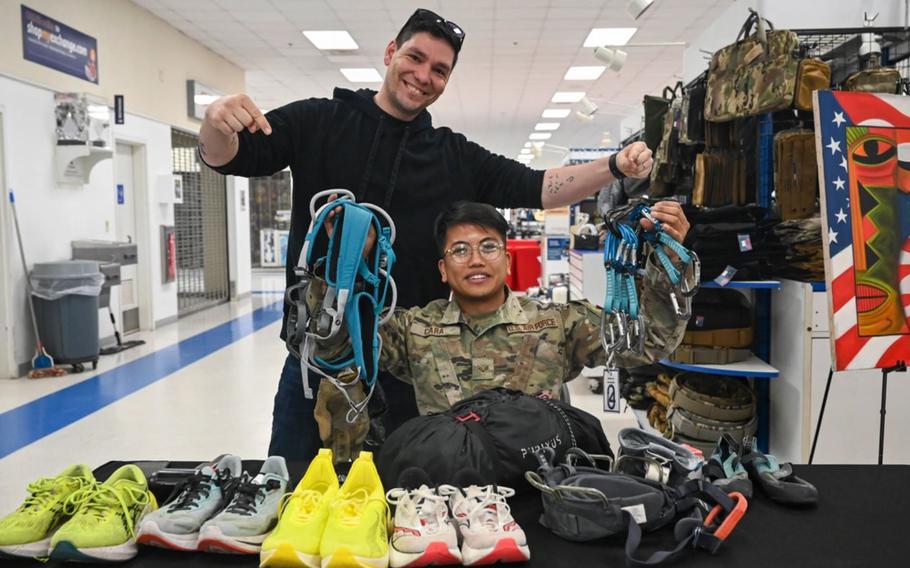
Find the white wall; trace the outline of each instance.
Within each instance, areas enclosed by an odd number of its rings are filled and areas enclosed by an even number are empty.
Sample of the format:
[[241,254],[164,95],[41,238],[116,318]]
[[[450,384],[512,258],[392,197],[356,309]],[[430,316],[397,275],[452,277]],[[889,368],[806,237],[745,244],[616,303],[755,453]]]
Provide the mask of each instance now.
[[[82,239],[114,240],[115,236],[116,195],[113,183],[113,159],[103,160],[92,171],[89,184],[82,186],[56,183],[53,167],[55,147],[54,132],[54,103],[53,92],[0,76],[0,103],[4,116],[4,144],[7,187],[15,191],[26,257],[29,263],[71,259],[71,241]],[[148,233],[138,236],[137,241],[144,239],[150,271],[154,321],[172,318],[177,314],[176,284],[161,285],[158,225],[173,224],[173,207],[158,205],[155,179],[158,174],[169,174],[172,168],[170,130],[168,125],[127,114],[124,125],[113,127],[114,136],[132,143],[145,144],[148,223]],[[11,225],[7,223],[5,235],[9,293],[12,315],[10,324],[15,364],[28,361],[33,353],[33,337],[26,303],[25,282]],[[107,318],[101,318],[101,337],[113,335]]]
[[[228,227],[229,277],[231,283],[232,297],[236,299],[250,293],[252,284],[250,240],[250,221],[249,214],[250,206],[249,179],[240,177],[228,176],[227,181]],[[241,195],[243,200],[241,205]]]
[[778,29],[823,28],[851,28],[863,26],[863,12],[871,14],[880,13],[873,26],[881,27],[903,26],[905,17],[904,2],[900,0],[858,0],[844,1],[822,0],[751,0],[736,2],[728,7],[706,31],[685,50],[683,58],[683,75],[686,82],[694,78],[708,67],[707,55],[699,50],[713,52],[734,42],[741,27],[748,16],[748,8],[756,9]]

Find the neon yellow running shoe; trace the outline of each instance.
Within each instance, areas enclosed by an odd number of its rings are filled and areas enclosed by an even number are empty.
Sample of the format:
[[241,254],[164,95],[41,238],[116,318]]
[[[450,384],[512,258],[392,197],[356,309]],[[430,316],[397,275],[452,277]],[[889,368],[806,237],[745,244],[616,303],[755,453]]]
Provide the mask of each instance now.
[[95,483],[91,470],[82,464],[69,467],[56,477],[40,479],[29,484],[27,488],[29,495],[20,507],[10,514],[0,520],[0,557],[7,555],[21,557],[45,557],[48,553],[51,536],[69,517],[64,511],[64,503],[69,496],[78,490]]
[[370,452],[362,451],[351,467],[350,472],[332,504],[320,548],[321,568],[387,568],[389,560],[388,529],[391,521],[390,514],[383,487]]
[[50,559],[61,561],[124,561],[133,558],[137,552],[135,534],[140,520],[147,513],[158,507],[153,495],[149,490],[145,477],[140,469],[129,463],[118,469],[103,483],[95,483],[69,495],[63,510],[73,516],[52,536],[50,544]]
[[261,567],[292,568],[321,568],[320,545],[331,504],[339,489],[338,479],[333,464],[333,455],[331,449],[320,449],[318,454],[311,462],[305,474],[293,492],[284,496],[279,522],[275,529],[263,542],[260,554]]

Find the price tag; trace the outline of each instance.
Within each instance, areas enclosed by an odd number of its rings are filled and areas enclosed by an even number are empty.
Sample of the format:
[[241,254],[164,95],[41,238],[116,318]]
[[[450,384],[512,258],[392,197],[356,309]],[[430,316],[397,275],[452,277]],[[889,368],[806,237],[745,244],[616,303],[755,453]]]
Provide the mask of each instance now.
[[747,233],[743,234],[738,234],[738,240],[739,248],[741,252],[748,252],[753,249],[750,235]]
[[738,269],[728,265],[722,273],[717,277],[713,280],[720,286],[725,286],[732,280],[734,276]]
[[620,413],[619,377],[619,370],[606,368],[604,372],[603,381],[603,408],[604,412],[616,413]]

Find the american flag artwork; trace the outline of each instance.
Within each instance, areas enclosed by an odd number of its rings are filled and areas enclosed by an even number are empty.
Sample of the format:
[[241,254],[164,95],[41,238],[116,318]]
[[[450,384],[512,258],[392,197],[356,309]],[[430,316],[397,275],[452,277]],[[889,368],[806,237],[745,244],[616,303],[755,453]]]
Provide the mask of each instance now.
[[910,361],[910,97],[857,92],[819,91],[815,95],[816,148],[820,157],[819,176],[821,187],[822,229],[825,233],[825,268],[834,370],[877,369],[894,366],[900,361]]
[[817,91],[815,102],[816,143],[819,160],[823,230],[825,234],[825,262],[834,371],[892,367],[900,362],[910,362],[910,202],[910,97],[858,92]]

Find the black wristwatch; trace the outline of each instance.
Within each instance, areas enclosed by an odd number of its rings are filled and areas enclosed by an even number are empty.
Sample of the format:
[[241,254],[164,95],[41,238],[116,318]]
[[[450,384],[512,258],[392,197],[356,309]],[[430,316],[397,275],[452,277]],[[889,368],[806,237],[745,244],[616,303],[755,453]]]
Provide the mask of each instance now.
[[610,156],[608,161],[610,170],[612,174],[616,180],[624,180],[627,176],[617,167],[617,157],[618,153],[615,153]]

